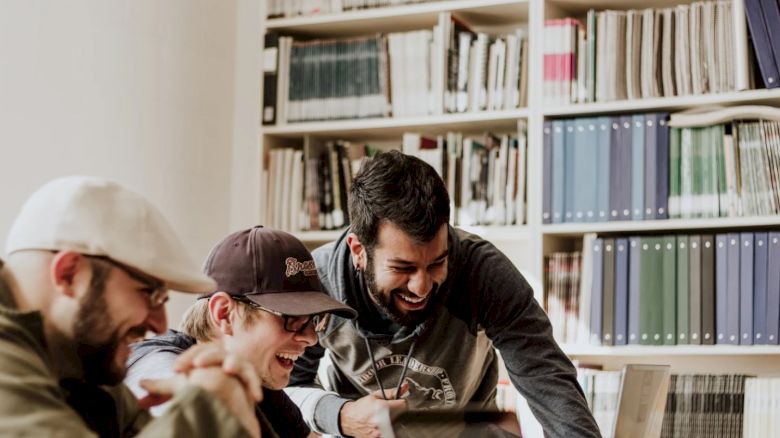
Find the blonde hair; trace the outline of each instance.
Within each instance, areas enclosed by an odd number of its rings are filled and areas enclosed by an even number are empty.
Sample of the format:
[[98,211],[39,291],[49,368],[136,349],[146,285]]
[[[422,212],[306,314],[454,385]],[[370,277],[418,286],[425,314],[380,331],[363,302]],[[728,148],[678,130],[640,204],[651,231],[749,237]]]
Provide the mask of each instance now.
[[[213,340],[216,328],[212,322],[210,317],[208,304],[210,299],[199,299],[186,310],[179,327],[180,331],[194,338],[199,342],[205,342]],[[234,299],[233,300],[236,304],[235,308],[238,322],[243,327],[251,326],[257,319],[259,310],[244,302]]]

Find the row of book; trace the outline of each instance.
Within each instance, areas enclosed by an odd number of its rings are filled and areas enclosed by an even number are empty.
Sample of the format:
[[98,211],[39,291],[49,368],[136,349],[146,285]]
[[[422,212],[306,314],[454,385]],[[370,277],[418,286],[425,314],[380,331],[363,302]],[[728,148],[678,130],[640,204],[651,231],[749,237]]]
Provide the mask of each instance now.
[[[765,421],[767,413],[780,414],[780,407],[765,402],[762,407],[757,403],[748,401],[755,399],[760,393],[770,399],[776,399],[775,395],[760,390],[761,386],[776,385],[778,378],[750,377],[743,375],[732,375],[672,374],[670,378],[661,430],[661,437],[743,437],[743,430],[757,429],[753,419],[763,415]],[[604,437],[613,436],[621,386],[622,373],[618,371],[605,371],[578,367],[578,380],[585,394],[587,402]],[[770,436],[766,432],[754,436]]]
[[363,160],[371,157],[378,151],[363,144],[352,144],[342,141],[329,141],[323,144],[314,141],[307,137],[302,148],[281,147],[272,149],[267,153],[262,174],[263,186],[270,189],[266,191],[265,208],[265,223],[272,227],[293,232],[311,230],[327,230],[341,228],[349,224],[347,201],[347,193],[353,176],[357,171]]
[[545,121],[543,129],[543,202],[542,217],[543,223],[594,222],[621,220],[647,220],[668,218],[669,184],[669,141],[668,112],[629,115],[573,118]]
[[264,68],[263,123],[267,125],[322,120],[382,117],[406,117],[492,110],[506,110],[525,106],[527,99],[527,35],[523,28],[505,35],[492,36],[472,30],[449,12],[441,12],[433,29],[360,37],[333,39],[295,40],[291,37],[268,33],[265,38]]
[[[450,132],[433,137],[415,133],[404,133],[400,148],[404,153],[418,157],[432,166],[445,182],[450,198],[451,224],[463,226],[476,225],[508,225],[524,223],[526,211],[526,161],[527,149],[525,124],[519,121],[517,134],[500,134],[486,133],[480,136],[466,135],[459,132]],[[294,232],[338,229],[349,225],[347,195],[352,179],[365,159],[369,159],[380,150],[367,145],[338,140],[322,142],[307,136],[302,148],[284,147],[272,148],[267,154],[263,171],[263,186],[267,187],[265,203],[265,222],[269,226]]]
[[418,157],[432,166],[445,182],[450,198],[451,224],[461,226],[484,225],[506,225],[521,224],[525,222],[526,202],[526,165],[527,149],[525,124],[519,121],[517,134],[500,134],[486,133],[482,136],[465,136],[461,133],[452,132],[432,138],[416,133],[408,133],[404,135],[402,149],[404,153]]
[[543,46],[544,62],[543,94],[546,104],[562,104],[687,95],[747,89],[751,86],[743,6],[739,1],[702,1],[670,7],[638,10],[622,10],[588,11],[585,24],[573,18],[553,19],[545,21]]
[[[645,345],[704,344],[777,345],[780,328],[780,270],[774,268],[780,265],[780,232],[744,232],[738,233],[653,236],[600,237],[590,234],[583,237],[583,254],[555,255],[547,259],[548,296],[546,300],[554,334],[560,342],[602,345],[640,344]],[[579,265],[581,269],[579,277],[572,273]],[[570,279],[563,282],[557,277]]]
[[266,5],[266,12],[267,18],[279,18],[286,17],[318,15],[343,12],[353,10],[378,8],[383,7],[436,1],[438,0],[267,0]]
[[[780,214],[780,122],[772,120],[737,120],[697,127],[669,127],[679,115],[673,113],[671,123],[666,112],[628,115],[579,118],[545,121],[543,151],[544,181],[542,218],[544,223],[587,222],[614,220],[646,220],[676,218],[731,217]],[[753,115],[770,115],[774,108],[754,106],[727,108],[733,114],[743,114],[750,108]]]
[[780,214],[780,122],[760,120],[755,121],[739,121],[705,127],[685,128],[672,128],[670,146],[669,216],[673,218],[758,216]]

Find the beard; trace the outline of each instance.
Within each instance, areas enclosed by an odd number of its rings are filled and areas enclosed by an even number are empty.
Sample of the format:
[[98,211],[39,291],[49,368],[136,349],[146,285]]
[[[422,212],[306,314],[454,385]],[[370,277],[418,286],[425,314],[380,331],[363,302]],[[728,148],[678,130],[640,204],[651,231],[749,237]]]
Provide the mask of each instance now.
[[[405,288],[398,288],[388,291],[377,286],[376,282],[374,265],[372,256],[367,253],[367,265],[363,275],[368,291],[374,302],[381,311],[393,321],[401,326],[412,327],[426,320],[432,312],[432,305],[428,301],[423,309],[412,311],[401,310],[397,305],[394,299],[395,295],[415,295]],[[432,286],[432,290],[428,296],[429,301],[434,296],[438,289],[439,285],[434,282]]]
[[[126,375],[126,367],[122,364],[116,364],[116,358],[119,347],[120,337],[117,330],[111,330],[105,297],[105,285],[103,281],[103,284],[92,284],[82,300],[74,328],[74,339],[77,355],[81,362],[84,380],[89,383],[100,385],[114,385],[120,383]],[[95,335],[111,332],[110,336],[107,340],[99,342],[93,340]]]

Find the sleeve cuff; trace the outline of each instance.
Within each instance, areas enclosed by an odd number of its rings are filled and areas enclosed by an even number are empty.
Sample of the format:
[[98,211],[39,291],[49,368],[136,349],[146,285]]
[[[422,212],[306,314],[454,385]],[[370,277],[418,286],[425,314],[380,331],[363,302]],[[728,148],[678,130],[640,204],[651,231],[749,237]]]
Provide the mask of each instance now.
[[317,403],[314,416],[314,421],[317,429],[324,433],[334,435],[342,435],[339,423],[339,416],[342,406],[347,402],[352,400],[339,397],[333,394],[326,394]]

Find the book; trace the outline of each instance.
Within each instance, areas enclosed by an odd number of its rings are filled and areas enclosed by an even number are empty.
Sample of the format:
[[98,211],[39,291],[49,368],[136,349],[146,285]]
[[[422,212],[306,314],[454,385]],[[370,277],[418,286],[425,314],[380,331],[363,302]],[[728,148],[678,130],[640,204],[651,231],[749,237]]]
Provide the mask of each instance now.
[[780,262],[780,232],[768,232],[767,285],[767,305],[766,309],[767,339],[767,344],[778,345],[780,322],[780,269],[776,269]]
[[[775,88],[780,86],[780,75],[778,72],[778,65],[775,61],[763,10],[762,6],[763,0],[744,0],[744,7],[753,47],[764,84],[768,88]],[[769,2],[774,0],[765,0]]]
[[752,345],[753,341],[753,310],[754,276],[753,272],[754,266],[754,235],[750,232],[743,232],[739,234],[741,247],[740,254],[739,289],[739,307],[740,311],[739,324],[740,330],[739,345]]
[[602,292],[602,345],[614,345],[615,325],[615,301],[616,261],[616,244],[615,239],[609,238],[603,238],[603,269]]
[[756,232],[754,235],[754,257],[753,274],[754,286],[753,291],[754,295],[753,308],[753,345],[763,345],[767,344],[767,291],[768,269],[773,269],[767,266],[768,260],[768,234],[765,232]]
[[603,283],[604,274],[603,269],[604,264],[602,251],[603,239],[597,238],[593,241],[592,252],[592,256],[593,264],[591,294],[592,292],[590,323],[590,343],[594,345],[601,345],[602,339],[602,305]]
[[630,251],[628,239],[624,238],[617,238],[615,241],[615,262],[614,315],[614,345],[626,345],[628,334],[628,298],[629,253]]
[[640,334],[640,287],[641,259],[641,237],[633,236],[629,238],[629,253],[628,294],[628,344],[639,344]]
[[690,336],[689,331],[689,266],[689,236],[685,235],[678,235],[677,238],[677,282],[676,287],[677,313],[677,319],[676,323],[677,329],[677,344],[690,344],[689,340]]
[[263,64],[263,105],[261,118],[263,125],[272,125],[276,123],[277,91],[277,78],[279,62],[279,37],[277,33],[269,32],[264,35]]
[[716,290],[715,299],[715,333],[716,331],[715,341],[718,345],[726,343],[727,309],[727,291],[728,259],[728,234],[716,234],[715,265],[715,286]]
[[710,345],[714,344],[716,334],[715,327],[715,309],[716,301],[715,278],[715,237],[710,234],[705,234],[701,236],[701,344],[706,345]]
[[701,235],[691,235],[689,238],[689,283],[689,344],[701,344],[701,247]]
[[663,302],[663,329],[662,333],[664,345],[675,345],[677,336],[676,317],[676,274],[677,264],[676,257],[678,253],[675,236],[670,235],[661,237],[662,251],[662,259],[661,294]]

